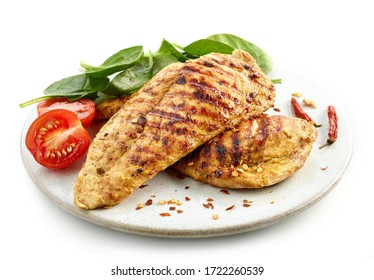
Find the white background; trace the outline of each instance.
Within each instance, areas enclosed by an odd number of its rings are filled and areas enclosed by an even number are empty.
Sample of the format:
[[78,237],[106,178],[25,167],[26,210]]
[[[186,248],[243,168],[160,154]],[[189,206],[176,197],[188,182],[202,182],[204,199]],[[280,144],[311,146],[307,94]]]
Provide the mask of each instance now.
[[[110,268],[133,266],[141,268],[172,266],[202,269],[206,266],[264,266],[266,271],[259,279],[328,279],[340,277],[360,279],[373,279],[374,256],[373,221],[374,206],[372,130],[373,98],[373,68],[374,58],[373,29],[374,23],[370,1],[359,0],[353,1],[242,1],[236,0],[194,1],[69,1],[1,1],[0,18],[1,123],[1,239],[0,279],[112,279]],[[142,43],[148,49],[157,50],[162,38],[184,44],[217,33],[233,33],[263,47],[273,58],[276,64],[298,73],[328,91],[345,113],[351,125],[355,139],[354,153],[350,164],[341,181],[331,193],[311,208],[281,223],[258,231],[227,237],[192,240],[180,240],[143,237],[112,231],[78,219],[51,202],[33,183],[23,168],[19,147],[23,124],[32,108],[19,109],[19,103],[41,95],[44,88],[57,79],[75,74],[81,59],[94,64],[123,48]],[[217,278],[206,276],[200,279]]]

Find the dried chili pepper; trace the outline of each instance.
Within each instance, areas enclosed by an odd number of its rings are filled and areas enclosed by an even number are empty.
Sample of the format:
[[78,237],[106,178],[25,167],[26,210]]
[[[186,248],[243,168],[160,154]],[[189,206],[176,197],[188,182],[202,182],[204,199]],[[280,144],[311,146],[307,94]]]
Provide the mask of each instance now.
[[296,99],[297,98],[292,97],[291,100],[291,104],[296,117],[303,119],[311,123],[316,127],[320,127],[321,125],[316,124],[309,115],[305,112],[304,111],[301,106]]
[[328,112],[329,130],[328,134],[328,138],[326,144],[325,144],[318,148],[320,148],[320,149],[326,146],[328,146],[332,144],[337,140],[338,134],[338,117],[334,106],[331,105],[327,107]]

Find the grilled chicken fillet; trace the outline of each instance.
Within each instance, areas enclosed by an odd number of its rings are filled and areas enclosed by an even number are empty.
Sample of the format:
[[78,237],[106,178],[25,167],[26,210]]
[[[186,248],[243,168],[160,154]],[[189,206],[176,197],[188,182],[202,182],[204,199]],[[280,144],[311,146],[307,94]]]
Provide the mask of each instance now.
[[173,167],[179,172],[195,179],[215,186],[227,188],[259,188],[275,184],[285,179],[293,174],[303,166],[317,137],[317,132],[314,126],[305,120],[293,117],[260,115],[260,117],[244,121],[233,129],[219,135],[198,148],[190,154],[176,163]]
[[104,125],[90,145],[86,161],[79,174],[74,189],[74,200],[76,205],[85,209],[92,209],[116,205],[131,194],[136,188],[204,143],[227,129],[235,126],[243,120],[260,114],[273,105],[275,94],[275,88],[250,55],[242,51],[234,51],[232,55],[211,54],[183,63],[172,64],[162,70],[127,101],[125,105]]

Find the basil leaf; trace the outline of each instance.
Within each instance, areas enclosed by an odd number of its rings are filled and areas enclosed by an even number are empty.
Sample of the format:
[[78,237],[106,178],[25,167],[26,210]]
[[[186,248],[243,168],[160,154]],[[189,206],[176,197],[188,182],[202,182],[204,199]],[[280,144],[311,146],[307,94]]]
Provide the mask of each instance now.
[[224,54],[231,54],[234,49],[234,48],[224,43],[209,39],[201,39],[190,44],[183,49],[187,54],[198,56],[202,56],[214,52]]
[[170,43],[164,39],[163,40],[159,49],[157,52],[157,54],[170,54],[174,56],[177,60],[181,62],[184,62],[188,59],[180,52]]
[[223,43],[228,45],[235,49],[243,50],[249,52],[255,59],[257,63],[263,70],[265,74],[269,73],[273,67],[273,63],[271,57],[263,50],[257,46],[237,36],[229,34],[216,34],[208,37],[208,39]]
[[136,46],[134,47],[127,48],[118,52],[111,56],[106,60],[99,66],[92,66],[82,62],[79,64],[85,69],[81,69],[84,73],[93,77],[101,77],[108,76],[115,73],[129,68],[138,63],[142,60],[144,53],[143,46]]
[[99,78],[101,79],[90,77],[84,74],[80,74],[74,76],[68,77],[53,83],[44,90],[44,94],[48,96],[67,96],[65,97],[74,96],[83,96],[88,94],[97,92],[103,89],[108,85],[109,81],[108,77]]
[[153,58],[153,54],[152,56],[151,52],[149,57],[144,57],[139,63],[128,69],[120,73],[114,77],[108,86],[103,92],[105,94],[110,96],[114,96],[129,95],[136,91],[146,83],[152,76]]
[[171,54],[161,53],[156,53],[154,59],[154,63],[152,73],[153,77],[155,75],[165,67],[169,65],[170,64],[178,62],[178,58]]

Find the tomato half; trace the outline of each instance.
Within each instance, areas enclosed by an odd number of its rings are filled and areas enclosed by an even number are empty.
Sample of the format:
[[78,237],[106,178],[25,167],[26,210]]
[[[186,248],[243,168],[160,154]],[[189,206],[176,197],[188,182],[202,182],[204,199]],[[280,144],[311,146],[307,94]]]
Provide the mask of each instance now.
[[54,98],[42,102],[37,105],[37,111],[39,116],[49,111],[56,109],[65,109],[76,113],[81,122],[84,127],[88,127],[92,122],[94,118],[95,112],[95,105],[92,100],[84,99],[80,99],[75,101],[71,101],[66,98]]
[[76,114],[68,110],[62,109],[57,109],[45,113],[38,117],[30,126],[26,135],[26,146],[32,154],[37,162],[46,167],[54,169],[58,169],[63,168],[73,163],[87,152],[90,142],[90,137],[88,133],[83,127]]

